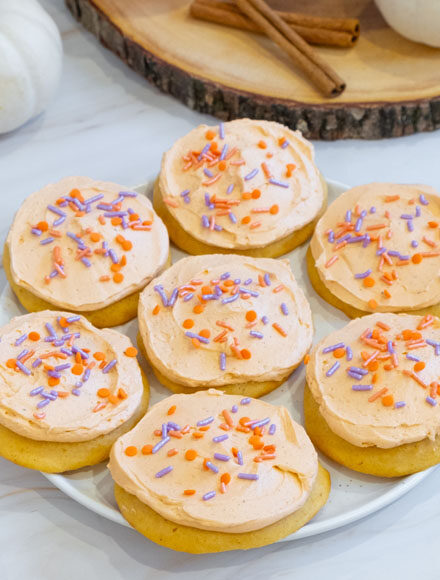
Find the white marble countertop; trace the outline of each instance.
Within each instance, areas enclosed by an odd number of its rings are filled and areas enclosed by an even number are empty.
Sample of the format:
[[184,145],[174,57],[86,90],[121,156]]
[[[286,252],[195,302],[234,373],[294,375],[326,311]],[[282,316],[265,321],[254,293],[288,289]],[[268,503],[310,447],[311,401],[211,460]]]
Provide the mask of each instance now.
[[[179,554],[154,545],[133,531],[105,520],[88,511],[51,486],[39,473],[24,469],[0,459],[0,579],[5,580],[125,579],[193,578],[198,576],[218,580],[227,577],[248,579],[285,578],[338,580],[373,577],[377,580],[388,577],[435,579],[440,578],[440,560],[438,556],[438,532],[440,520],[440,468],[433,472],[425,481],[394,504],[355,524],[319,536],[251,551],[202,556]],[[47,183],[71,174],[84,175],[133,185],[143,182],[158,169],[162,153],[178,137],[206,119],[154,89],[98,44],[94,37],[80,28],[64,7],[62,0],[43,0],[43,4],[55,19],[62,32],[65,52],[64,71],[60,89],[46,113],[16,132],[0,137],[0,235],[4,238],[14,212],[27,195]],[[375,180],[428,183],[440,189],[439,160],[440,136],[439,132],[386,141],[316,143],[317,163],[326,176],[353,185]],[[0,272],[0,288],[6,282]]]

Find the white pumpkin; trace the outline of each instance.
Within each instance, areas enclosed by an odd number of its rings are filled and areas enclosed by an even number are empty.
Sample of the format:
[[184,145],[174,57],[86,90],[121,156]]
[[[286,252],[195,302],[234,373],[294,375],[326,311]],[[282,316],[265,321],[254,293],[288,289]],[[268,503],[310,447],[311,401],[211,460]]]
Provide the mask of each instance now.
[[435,47],[440,47],[440,0],[376,0],[377,5],[388,24],[403,36],[411,40],[429,45]]
[[0,133],[11,131],[43,111],[57,87],[60,79],[62,63],[62,45],[59,32],[53,20],[36,0],[0,0]]

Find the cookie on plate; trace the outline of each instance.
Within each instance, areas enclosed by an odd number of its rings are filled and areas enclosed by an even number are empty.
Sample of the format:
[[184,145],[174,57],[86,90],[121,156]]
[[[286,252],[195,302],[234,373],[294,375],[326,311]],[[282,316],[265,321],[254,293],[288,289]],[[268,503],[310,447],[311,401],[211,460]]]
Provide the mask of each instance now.
[[429,186],[382,183],[372,183],[350,189],[338,197],[328,208],[318,223],[311,241],[307,259],[309,275],[314,288],[327,302],[340,309],[352,318],[374,312],[403,312],[440,315],[440,279],[437,274],[440,269],[440,195]]
[[118,437],[133,427],[146,411],[148,406],[149,388],[136,359],[137,351],[125,335],[110,329],[95,329],[85,317],[64,312],[43,311],[14,318],[0,329],[1,343],[0,370],[0,455],[22,466],[48,472],[61,472],[99,463],[108,457],[111,446]]
[[256,257],[277,257],[290,251],[311,237],[316,221],[326,206],[326,186],[314,162],[314,147],[297,132],[278,123],[258,120],[239,119],[213,127],[201,125],[179,140],[164,154],[160,174],[155,186],[154,197],[154,208],[163,219],[175,244],[190,254],[229,253],[235,252]]
[[326,502],[330,488],[329,473],[318,464],[317,454],[303,428],[293,421],[286,408],[275,406],[259,400],[230,395],[211,389],[189,395],[174,395],[154,405],[136,427],[117,440],[111,451],[109,468],[115,483],[115,496],[122,514],[133,527],[152,541],[175,550],[193,553],[203,553],[252,548],[272,543],[294,532],[312,518]]
[[70,177],[47,186],[28,197],[18,211],[8,234],[4,252],[4,264],[6,275],[17,297],[27,310],[33,312],[48,309],[56,310],[63,309],[85,315],[95,326],[104,327],[121,325],[136,316],[139,293],[151,279],[163,270],[169,260],[169,243],[167,231],[162,221],[155,213],[150,202],[145,196],[129,191],[117,184],[93,180],[86,177]]
[[304,401],[305,422],[306,430],[316,446],[333,460],[356,471],[384,477],[402,476],[420,471],[440,462],[440,384],[439,380],[440,358],[440,320],[430,315],[422,316],[389,313],[385,314],[376,313],[351,321],[346,327],[332,333],[314,347],[307,365],[307,384]]
[[139,302],[139,345],[160,382],[174,392],[190,393],[203,388],[218,387],[228,393],[260,397],[281,385],[302,360],[311,345],[313,329],[310,307],[302,291],[297,284],[287,261],[231,255],[218,254],[184,258],[179,261],[157,278],[142,292]]

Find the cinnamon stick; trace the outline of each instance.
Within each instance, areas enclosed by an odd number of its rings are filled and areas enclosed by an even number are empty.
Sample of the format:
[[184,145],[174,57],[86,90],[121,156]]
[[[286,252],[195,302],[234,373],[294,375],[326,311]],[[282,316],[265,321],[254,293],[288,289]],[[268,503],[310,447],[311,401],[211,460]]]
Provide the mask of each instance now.
[[[356,42],[359,36],[359,21],[355,19],[341,19],[314,17],[296,13],[276,11],[278,15],[287,23],[307,42],[311,44],[341,47],[352,47]],[[234,4],[220,0],[194,0],[190,6],[190,13],[192,17],[239,29],[263,34],[263,31]]]
[[270,38],[283,50],[287,53],[292,60],[304,73],[311,82],[327,97],[335,97],[342,93],[345,88],[345,83],[339,76],[285,21],[262,0],[235,0],[236,5]]

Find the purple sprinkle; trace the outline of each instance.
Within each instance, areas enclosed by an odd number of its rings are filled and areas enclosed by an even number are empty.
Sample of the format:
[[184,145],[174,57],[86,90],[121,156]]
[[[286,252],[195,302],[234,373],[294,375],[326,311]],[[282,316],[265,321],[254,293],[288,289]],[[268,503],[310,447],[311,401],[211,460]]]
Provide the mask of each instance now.
[[264,337],[263,333],[262,333],[258,331],[251,330],[249,334],[250,334],[250,336],[260,339],[262,339]]
[[173,307],[178,297],[178,290],[179,289],[175,288],[172,293],[168,302],[168,307]]
[[395,250],[389,250],[388,253],[388,255],[394,257],[399,257],[400,259],[400,252],[399,252]]
[[162,426],[162,439],[166,438],[168,433],[168,427],[166,423],[163,423]]
[[363,376],[367,375],[369,371],[367,369],[359,368],[361,367],[357,367],[352,366],[349,370],[358,374],[360,374]]
[[234,284],[236,284],[236,285],[241,283],[241,279],[237,279],[239,278],[235,279],[234,280]]
[[414,231],[414,227],[412,219],[411,221],[407,221],[407,228],[409,232],[413,232]]
[[102,370],[103,373],[106,374],[116,365],[117,361],[117,359],[114,359],[108,363]]
[[202,226],[206,228],[209,228],[209,224],[210,225],[208,217],[206,215],[202,215],[201,219],[202,223]]
[[213,422],[215,417],[211,416],[207,418],[199,421],[197,422],[197,426],[204,426],[209,424]]
[[119,192],[119,195],[125,198],[128,197],[133,198],[137,197],[138,194],[136,192],[128,191],[123,191]]
[[20,353],[16,358],[16,360],[21,360],[21,358],[23,358],[29,351],[28,349],[24,349],[24,350],[20,352]]
[[350,370],[348,370],[347,373],[349,376],[357,380],[361,380],[363,379],[363,375],[354,372]]
[[181,427],[177,424],[171,421],[170,420],[167,424],[168,428],[174,431],[180,431],[181,429]]
[[85,257],[83,257],[82,256],[81,261],[86,267],[91,267],[92,264],[91,263],[89,259]]
[[391,340],[387,342],[387,346],[388,352],[392,354],[396,352],[395,351],[393,347],[393,343]]
[[62,339],[57,339],[59,340],[54,340],[53,342],[53,346],[58,347],[58,346],[62,346],[64,344],[64,340]]
[[225,130],[224,123],[222,122],[220,123],[219,124],[219,138],[223,140],[225,136]]
[[236,294],[224,299],[221,300],[222,304],[227,304],[233,302],[239,298],[239,294],[238,293]]
[[42,232],[40,229],[36,228],[32,228],[31,231],[32,234],[38,236],[39,236],[43,233]]
[[214,292],[217,296],[221,296],[223,292],[222,291],[221,289],[217,284],[214,288]]
[[346,214],[345,215],[345,222],[351,222],[352,216],[352,212],[351,210],[347,210]]
[[415,213],[415,217],[420,217],[421,213],[421,209],[420,206],[416,206]]
[[382,255],[387,252],[386,248],[382,247],[384,248],[381,248],[376,251],[376,255],[380,256],[381,255]]
[[357,384],[352,386],[352,390],[355,391],[368,391],[372,390],[373,386],[371,385],[367,385]]
[[328,242],[330,243],[334,243],[335,239],[335,236],[333,230],[331,230],[328,235]]
[[243,398],[240,402],[241,405],[245,405],[250,403],[251,402],[251,398],[247,397],[245,398]]
[[366,238],[366,235],[361,235],[363,236],[354,236],[347,239],[347,243],[351,244],[356,243],[365,242]]
[[194,338],[205,344],[209,344],[210,340],[197,334],[186,330],[185,335],[192,339],[194,339]]
[[83,375],[82,380],[84,382],[86,382],[89,378],[91,373],[91,369],[87,367]]
[[250,180],[257,175],[259,171],[258,168],[256,168],[253,170],[248,174],[244,177],[245,182],[246,181]]
[[371,273],[372,271],[373,270],[369,269],[365,271],[366,272],[355,274],[354,278],[361,279],[368,277]]
[[94,203],[98,201],[104,197],[104,195],[102,194],[98,194],[84,201],[85,205],[89,205]]
[[239,465],[243,465],[244,464],[243,459],[242,453],[243,452],[239,451],[237,453],[237,460]]
[[47,373],[50,376],[54,378],[61,378],[61,373],[52,370],[48,370]]
[[340,363],[338,362],[339,361],[335,362],[331,368],[326,372],[326,376],[329,377],[333,375],[339,368],[340,367]]
[[418,247],[418,242],[416,240],[412,240],[411,243],[411,245],[413,248]]
[[213,177],[213,174],[209,169],[205,168],[204,167],[203,171],[206,176],[210,178]]
[[394,408],[400,408],[405,406],[407,404],[403,401],[399,401],[395,403]]
[[108,204],[102,203],[100,204],[99,204],[95,207],[98,209],[107,211],[112,210],[113,205],[112,204]]
[[184,296],[183,301],[186,302],[190,300],[194,297],[194,293],[189,293]]
[[78,315],[74,316],[73,316],[66,318],[66,321],[70,324],[74,322],[79,321],[81,317]]
[[162,300],[163,306],[166,307],[168,306],[168,299],[165,293],[164,294],[163,286],[161,285],[156,285],[155,284],[154,289],[160,296]]
[[324,354],[335,351],[336,350],[340,348],[344,348],[345,346],[346,345],[342,342],[336,344],[335,345],[329,346],[323,349],[322,352]]
[[18,346],[20,345],[27,339],[28,335],[29,334],[25,333],[18,338],[16,340],[14,344],[16,345],[14,346]]
[[218,453],[214,453],[214,458],[218,460],[226,462],[230,460],[230,456],[224,454]]
[[66,363],[56,366],[54,370],[58,372],[60,372],[64,370],[69,369],[72,365],[69,363]]
[[[86,359],[90,358],[89,357],[88,353],[85,352],[81,349],[77,347],[73,346],[71,348],[72,352],[76,354],[78,351],[80,354],[81,358]],[[109,364],[111,364],[110,362]]]
[[82,381],[80,380],[76,382],[75,385],[76,388],[81,388],[83,385]]
[[198,157],[198,161],[200,161],[205,155],[209,150],[211,145],[209,142],[204,146],[204,147]]
[[272,178],[270,180],[269,178],[269,183],[280,187],[287,188],[289,187],[289,184]]
[[44,387],[42,386],[38,387],[37,387],[31,390],[29,394],[31,396],[35,396],[43,392],[44,391]]
[[258,474],[246,473],[238,473],[237,477],[241,479],[252,480],[257,480],[259,479],[259,475]]
[[156,479],[157,478],[160,478],[167,474],[173,470],[173,468],[172,466],[168,466],[166,467],[155,474]]
[[209,208],[211,208],[212,205],[210,199],[210,195],[207,193],[205,193],[204,197],[205,201],[205,205]]
[[50,403],[50,399],[48,398],[46,398],[37,403],[37,405],[36,405],[39,409],[44,407]]
[[406,358],[413,361],[417,362],[421,360],[417,357],[413,355],[408,353],[407,355],[406,353]]
[[56,227],[60,226],[66,219],[66,217],[60,217],[53,222],[53,226]]
[[113,249],[110,249],[108,253],[111,259],[114,264],[118,263],[118,261],[119,261],[117,256]]
[[286,304],[287,303],[282,303],[281,306],[281,310],[283,314],[287,316],[289,313],[288,308]]
[[223,351],[219,356],[219,362],[220,370],[225,371],[226,367],[226,355]]
[[229,278],[230,278],[231,275],[230,272],[226,272],[224,273],[220,276],[220,280],[225,280]]
[[428,200],[427,200],[423,194],[420,194],[419,197],[420,203],[425,206],[429,204]]
[[42,364],[42,359],[38,358],[34,360],[31,366],[33,367],[31,368],[36,368]]
[[363,220],[361,217],[359,217],[356,222],[355,227],[355,232],[359,232],[362,226]]
[[74,394],[76,396],[80,396],[81,392],[78,388],[72,389],[72,394]]
[[267,273],[265,273],[264,276],[264,281],[266,285],[267,286],[271,286],[270,275]]
[[225,144],[222,149],[219,159],[220,161],[224,160],[225,157],[228,150],[228,146],[229,145]]
[[218,224],[215,224],[214,226],[214,230],[217,231],[222,231],[223,229],[223,227]]
[[186,190],[182,191],[180,195],[185,198],[185,197],[189,195],[190,191],[189,189],[184,189]]
[[20,362],[21,361],[16,360],[16,366],[25,374],[29,376],[30,374],[31,376],[31,371]]
[[258,297],[259,295],[259,293],[251,290],[247,288],[245,288],[239,287],[239,292],[242,293],[249,294],[254,297]]
[[247,279],[242,283],[246,286],[252,283],[253,280],[251,279],[253,278],[249,278]]
[[410,259],[410,255],[404,255],[400,254],[399,259],[403,261],[409,260]]
[[428,403],[432,406],[436,406],[437,404],[436,400],[429,396],[427,397],[425,398],[427,399],[425,399],[427,403]]
[[425,342],[430,345],[434,347],[438,346],[440,343],[437,342],[431,339],[425,339]]
[[400,218],[406,220],[412,220],[414,216],[413,216],[410,214],[401,214]]
[[371,214],[377,213],[376,212],[376,208],[373,206],[372,206],[369,211]]
[[231,222],[235,224],[237,223],[237,219],[235,215],[234,215],[231,211],[228,215]]
[[49,392],[51,393],[45,392],[44,391],[40,394],[46,399],[48,399],[52,401],[56,400],[58,396],[58,393],[55,391]]
[[152,454],[154,454],[160,450],[164,445],[170,441],[170,437],[168,436],[166,437],[161,439],[152,449]]
[[83,241],[77,236],[73,233],[71,232],[67,232],[67,236],[76,242],[81,249],[85,249],[85,246]]
[[202,496],[202,499],[206,501],[212,499],[214,496],[215,498],[216,493],[215,491],[212,491],[208,492]]
[[58,208],[52,205],[48,205],[47,208],[48,209],[57,215],[61,217],[66,217],[66,213]]
[[281,145],[281,148],[284,149],[289,146],[290,143],[288,142],[290,141],[284,140]]
[[212,472],[217,473],[219,472],[219,469],[210,461],[206,461],[205,466],[209,468]]
[[184,202],[188,204],[188,202],[189,204],[191,200],[190,200],[189,196],[186,196],[182,199],[184,199]]
[[254,429],[257,427],[261,427],[271,422],[269,417],[261,420],[256,420],[246,423],[246,426],[252,428],[250,429]]
[[223,441],[229,438],[230,437],[226,434],[221,435],[217,436],[212,439],[213,442],[218,443]]
[[71,350],[66,348],[61,348],[60,351],[69,356],[71,356],[73,354]]
[[265,314],[261,319],[261,320],[263,323],[263,324],[267,325],[269,323],[269,319]]
[[362,210],[360,214],[360,216],[362,219],[366,217],[367,213],[367,211],[366,210]]
[[275,424],[271,424],[269,428],[269,435],[273,435],[274,434],[276,430],[276,426]]
[[363,244],[362,244],[365,249],[370,243],[371,241],[371,239],[369,235],[370,234],[366,234],[362,237],[364,238]]
[[227,193],[229,196],[230,192],[231,194],[235,186],[235,184],[230,184],[227,189],[226,191],[226,195]]
[[348,346],[346,348],[346,359],[347,361],[351,361],[353,357],[353,353],[351,348],[352,347]]

